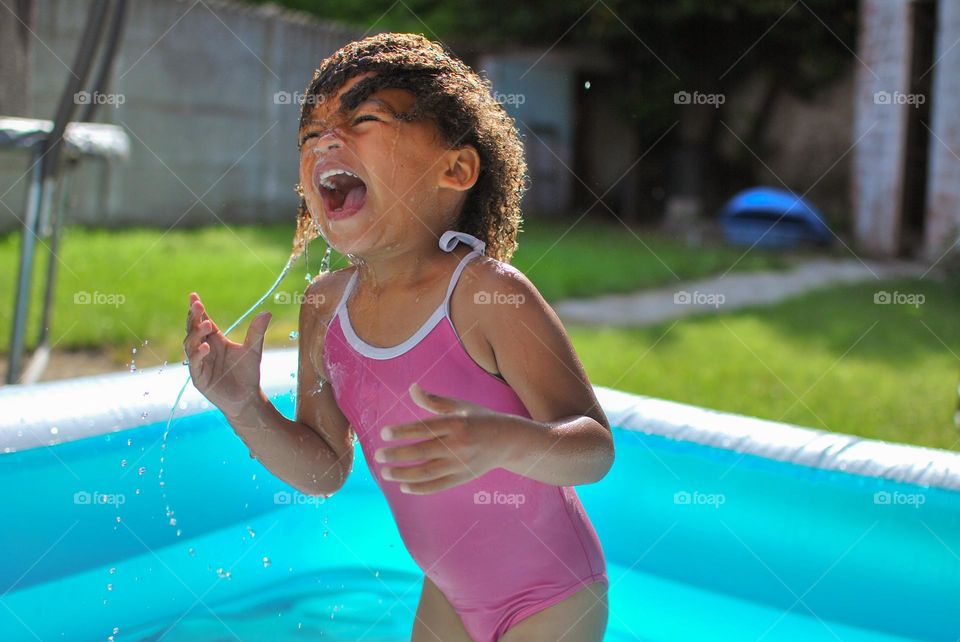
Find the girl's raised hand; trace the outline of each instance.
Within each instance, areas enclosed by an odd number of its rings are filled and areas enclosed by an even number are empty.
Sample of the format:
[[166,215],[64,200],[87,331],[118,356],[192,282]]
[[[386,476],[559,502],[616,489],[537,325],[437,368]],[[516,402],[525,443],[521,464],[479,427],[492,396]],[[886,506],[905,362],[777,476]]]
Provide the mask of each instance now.
[[[384,427],[380,435],[386,440],[394,440],[418,438],[424,440],[412,444],[382,448],[375,452],[375,461],[399,465],[383,466],[381,472],[384,480],[401,482],[401,491],[416,494],[431,493],[465,483],[504,463],[506,455],[505,438],[521,417],[498,412],[462,399],[431,394],[415,383],[410,388],[411,397],[420,406],[437,414],[417,422]],[[407,465],[410,461],[427,460],[417,465]]]
[[193,291],[189,296],[190,304],[187,320],[186,337],[183,343],[184,351],[189,361],[189,371],[195,387],[228,418],[236,417],[253,400],[260,396],[260,364],[262,355],[264,334],[270,321],[270,312],[260,313],[250,324],[243,345],[228,339],[208,316],[198,295]]

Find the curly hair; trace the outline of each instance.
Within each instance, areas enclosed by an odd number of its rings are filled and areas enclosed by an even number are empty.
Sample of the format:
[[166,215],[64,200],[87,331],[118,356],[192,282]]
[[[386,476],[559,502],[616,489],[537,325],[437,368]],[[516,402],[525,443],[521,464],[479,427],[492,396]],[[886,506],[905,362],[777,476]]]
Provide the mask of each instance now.
[[[516,249],[521,220],[520,202],[527,187],[527,169],[522,146],[514,121],[493,97],[490,81],[477,73],[441,44],[414,33],[382,33],[347,44],[322,61],[305,91],[300,114],[301,130],[314,103],[333,96],[351,78],[372,70],[376,75],[359,82],[341,97],[341,111],[354,108],[376,91],[389,87],[409,90],[416,96],[416,102],[408,117],[427,117],[435,124],[444,143],[452,148],[470,144],[478,151],[481,165],[477,182],[470,189],[454,228],[473,235],[486,243],[486,255],[508,263]],[[313,228],[301,186],[298,182],[296,189],[301,198],[298,215],[298,238]]]

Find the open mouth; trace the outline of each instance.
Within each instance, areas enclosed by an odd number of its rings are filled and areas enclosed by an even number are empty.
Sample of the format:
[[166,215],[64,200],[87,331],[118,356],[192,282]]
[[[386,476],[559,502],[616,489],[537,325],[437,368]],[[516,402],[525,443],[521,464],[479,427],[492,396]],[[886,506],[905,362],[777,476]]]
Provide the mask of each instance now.
[[341,219],[356,213],[362,208],[366,201],[367,195],[367,186],[354,172],[340,168],[333,168],[314,173],[314,184],[323,201],[328,217],[332,219]]

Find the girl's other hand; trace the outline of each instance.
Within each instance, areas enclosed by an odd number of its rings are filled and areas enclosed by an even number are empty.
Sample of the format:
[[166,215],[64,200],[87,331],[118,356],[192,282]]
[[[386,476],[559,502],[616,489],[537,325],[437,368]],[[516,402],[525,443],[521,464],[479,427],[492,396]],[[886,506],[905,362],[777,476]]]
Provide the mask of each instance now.
[[[418,405],[437,414],[417,422],[384,427],[380,434],[386,441],[419,438],[424,440],[411,444],[378,449],[375,454],[375,461],[399,465],[383,466],[381,471],[384,480],[401,482],[403,492],[418,494],[431,493],[465,483],[504,463],[509,451],[504,436],[509,432],[515,432],[522,417],[498,412],[465,400],[431,394],[415,383],[410,388],[411,396]],[[428,460],[416,465],[405,464],[416,460]]]
[[190,305],[187,320],[186,337],[183,343],[184,351],[189,361],[189,370],[195,387],[228,418],[236,417],[252,402],[260,399],[260,366],[262,355],[264,335],[271,317],[269,312],[259,314],[250,324],[243,345],[228,339],[208,316],[198,294],[193,291],[189,297]]

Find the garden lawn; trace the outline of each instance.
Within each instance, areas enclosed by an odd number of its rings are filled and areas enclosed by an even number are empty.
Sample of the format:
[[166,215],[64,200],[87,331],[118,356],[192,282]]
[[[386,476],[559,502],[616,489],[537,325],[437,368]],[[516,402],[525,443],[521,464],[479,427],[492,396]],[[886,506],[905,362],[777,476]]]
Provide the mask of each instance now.
[[[910,281],[896,280],[840,287],[814,292],[772,306],[666,322],[638,329],[567,328],[593,384],[720,410],[877,439],[956,450],[960,449],[960,435],[953,426],[960,366],[960,297],[945,285],[928,280]],[[920,306],[874,304],[876,291],[922,294],[926,301]]]
[[[56,296],[50,335],[54,349],[89,348],[107,350],[121,367],[130,361],[135,347],[138,367],[182,360],[183,331],[189,292],[197,290],[220,329],[225,329],[271,286],[289,257],[294,227],[280,224],[255,226],[222,226],[168,231],[153,229],[104,230],[73,227],[65,229],[59,254]],[[571,222],[527,223],[519,238],[520,246],[513,263],[528,274],[547,299],[625,291],[669,282],[724,271],[740,257],[743,250],[722,248],[692,251],[675,241],[646,232],[630,231],[618,223],[592,222],[586,218],[571,227]],[[268,348],[294,346],[288,335],[297,328],[299,306],[295,294],[304,291],[307,274],[317,274],[323,247],[321,240],[312,244],[308,266],[302,257],[265,308],[275,313],[265,341]],[[19,252],[19,235],[7,234],[0,241],[0,301],[0,336],[9,339]],[[35,347],[48,249],[38,243],[27,342],[28,350]],[[742,270],[781,266],[785,262],[753,250],[735,269]],[[247,320],[229,336],[242,342]],[[345,257],[334,254],[333,269],[347,265]]]

